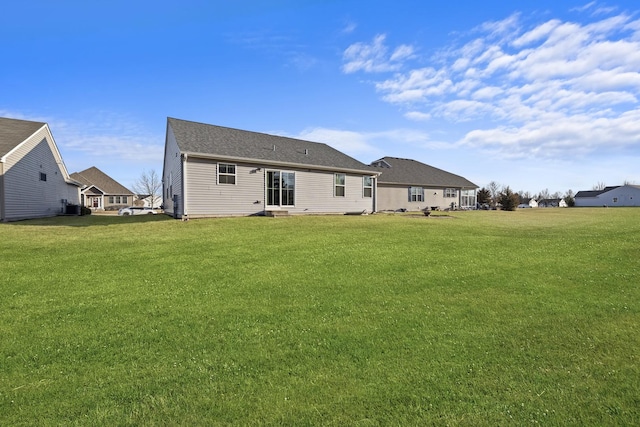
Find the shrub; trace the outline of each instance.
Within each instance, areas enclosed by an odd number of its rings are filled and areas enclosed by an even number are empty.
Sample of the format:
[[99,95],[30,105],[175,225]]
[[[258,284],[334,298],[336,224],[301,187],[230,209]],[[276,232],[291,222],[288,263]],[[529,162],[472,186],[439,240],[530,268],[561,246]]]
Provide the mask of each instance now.
[[502,210],[511,211],[515,211],[519,203],[519,199],[520,199],[518,194],[511,191],[510,187],[506,186],[501,192],[499,196],[499,202],[502,206]]

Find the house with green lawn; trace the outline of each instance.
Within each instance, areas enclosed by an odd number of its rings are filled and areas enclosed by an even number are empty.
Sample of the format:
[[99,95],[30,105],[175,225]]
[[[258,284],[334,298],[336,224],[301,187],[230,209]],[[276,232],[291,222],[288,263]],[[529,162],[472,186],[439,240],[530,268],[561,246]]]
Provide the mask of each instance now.
[[377,210],[382,211],[393,211],[402,210],[413,211],[429,209],[435,210],[452,209],[476,209],[476,190],[478,186],[463,177],[414,160],[394,157],[385,157],[370,163],[374,171],[378,172],[379,176],[377,180]]
[[0,118],[0,222],[53,216],[67,212],[69,205],[78,205],[80,184],[71,179],[68,173],[49,127],[47,123],[6,118]]
[[95,166],[79,172],[74,172],[71,177],[82,184],[81,197],[82,205],[89,208],[94,211],[117,210],[123,207],[131,206],[134,202],[135,194]]
[[177,119],[167,118],[163,173],[163,204],[165,213],[184,219],[189,218],[243,215],[327,214],[376,211],[376,181],[379,171],[325,144]]
[[621,186],[610,186],[600,190],[580,191],[575,195],[575,207],[599,207],[603,206],[620,207],[635,207],[640,206],[640,186],[626,184]]

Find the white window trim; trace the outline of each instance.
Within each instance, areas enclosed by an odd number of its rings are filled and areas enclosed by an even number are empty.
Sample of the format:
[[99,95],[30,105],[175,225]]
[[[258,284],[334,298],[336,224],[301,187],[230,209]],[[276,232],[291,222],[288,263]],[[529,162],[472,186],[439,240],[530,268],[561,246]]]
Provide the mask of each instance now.
[[[264,173],[265,185],[264,187],[265,191],[265,195],[264,199],[265,203],[265,207],[295,208],[297,201],[297,173],[291,170],[271,169],[266,169]],[[282,204],[282,191],[283,189],[281,185],[279,189],[280,192],[278,205],[267,204],[268,198],[267,192],[269,191],[268,186],[267,180],[268,172],[278,172],[280,177],[280,184],[282,184],[282,173],[292,173],[294,177],[294,186],[293,193],[294,203],[291,205],[286,205]]]
[[[373,188],[374,178],[370,176],[363,176],[363,184],[362,197],[365,198],[372,198],[373,196]],[[366,188],[371,190],[371,195],[367,196],[366,194],[365,196],[365,192]],[[365,185],[365,182],[368,177],[370,181],[370,185]]]
[[[217,185],[237,185],[237,164],[218,162],[216,168],[216,181]],[[226,173],[221,173],[220,170],[220,165],[233,166],[234,168],[234,172],[233,174],[225,172]],[[233,176],[234,178],[234,182],[233,184],[225,183],[221,183],[220,180],[220,176]]]
[[[334,179],[333,177],[334,182],[333,189],[334,187],[333,196],[336,197],[341,197],[341,198],[346,197],[346,184],[347,178],[346,173],[334,173]],[[338,175],[343,175],[344,177],[344,184],[337,184],[337,179],[336,179]],[[340,196],[336,194],[336,190],[338,187],[342,187],[344,189],[343,194],[344,195]]]
[[445,188],[443,191],[443,197],[446,198],[456,198],[457,196],[457,190],[454,188]]

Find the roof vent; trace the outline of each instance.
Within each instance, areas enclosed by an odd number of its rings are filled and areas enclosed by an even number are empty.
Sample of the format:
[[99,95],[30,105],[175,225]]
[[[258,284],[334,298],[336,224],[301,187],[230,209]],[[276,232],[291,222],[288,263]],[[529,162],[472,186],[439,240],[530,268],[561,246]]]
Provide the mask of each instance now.
[[276,146],[274,143],[273,147],[273,151],[276,151]]
[[308,149],[305,148],[305,152],[304,150],[305,155],[308,155]]

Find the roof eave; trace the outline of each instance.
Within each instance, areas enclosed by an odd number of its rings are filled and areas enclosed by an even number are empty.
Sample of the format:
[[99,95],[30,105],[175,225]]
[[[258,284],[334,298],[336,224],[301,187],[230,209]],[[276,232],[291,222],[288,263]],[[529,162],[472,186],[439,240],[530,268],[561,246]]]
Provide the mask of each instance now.
[[262,164],[270,166],[282,166],[303,169],[308,169],[328,171],[332,171],[349,172],[361,174],[365,174],[375,176],[379,176],[381,172],[377,172],[366,169],[359,169],[336,167],[287,162],[251,158],[230,156],[218,155],[194,152],[187,152],[183,151],[182,154],[188,158],[191,157],[207,159],[214,159],[242,163],[251,163]]
[[402,185],[407,186],[420,186],[430,188],[428,187],[444,188],[448,188],[471,189],[475,189],[479,188],[476,184],[471,185],[463,185],[465,186],[458,185],[454,185],[450,184],[446,185],[434,184],[430,183],[430,184],[410,182],[398,182],[382,181],[378,180],[378,184]]

